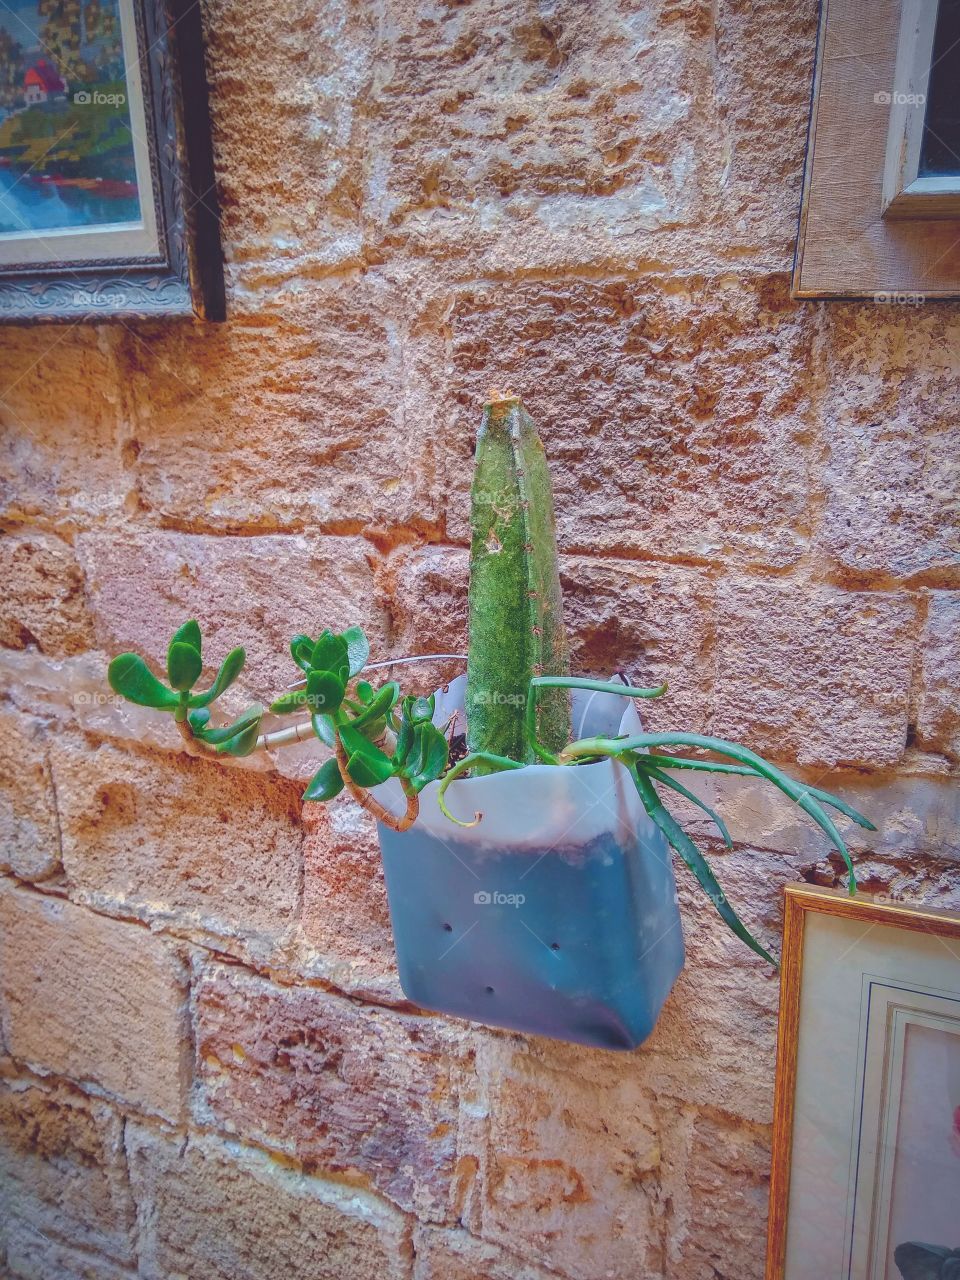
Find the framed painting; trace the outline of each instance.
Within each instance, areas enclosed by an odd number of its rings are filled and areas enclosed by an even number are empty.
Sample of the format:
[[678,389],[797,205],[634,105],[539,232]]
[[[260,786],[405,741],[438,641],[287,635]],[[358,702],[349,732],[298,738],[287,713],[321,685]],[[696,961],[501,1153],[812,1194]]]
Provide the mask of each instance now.
[[826,890],[789,885],[786,894],[767,1267],[767,1280],[946,1280],[960,1274],[960,916]]
[[5,0],[0,6],[0,322],[190,316],[216,321],[224,318],[224,289],[199,6],[194,0]]

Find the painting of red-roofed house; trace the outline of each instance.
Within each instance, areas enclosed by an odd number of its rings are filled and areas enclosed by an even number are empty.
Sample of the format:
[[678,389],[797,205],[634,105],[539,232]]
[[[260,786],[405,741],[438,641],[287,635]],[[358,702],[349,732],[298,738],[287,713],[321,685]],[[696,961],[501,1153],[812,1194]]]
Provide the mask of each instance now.
[[0,238],[139,222],[141,207],[127,73],[123,51],[122,0],[11,0],[0,7]]

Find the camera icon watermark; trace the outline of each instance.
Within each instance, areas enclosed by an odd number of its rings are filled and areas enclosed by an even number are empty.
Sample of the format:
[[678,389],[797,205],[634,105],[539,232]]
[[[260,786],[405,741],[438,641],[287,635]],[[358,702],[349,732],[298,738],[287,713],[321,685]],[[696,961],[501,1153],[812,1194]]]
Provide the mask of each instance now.
[[926,94],[880,91],[873,95],[873,102],[877,105],[891,105],[922,106],[926,105]]
[[480,706],[523,706],[526,700],[523,694],[515,692],[480,690],[471,698],[474,704]]
[[104,93],[98,90],[77,90],[72,97],[75,105],[106,105],[119,107],[126,105],[126,96],[121,93]]
[[473,894],[474,905],[491,905],[520,907],[526,902],[526,896],[521,893],[506,893],[495,891],[478,891]]
[[902,292],[880,291],[872,294],[872,299],[875,304],[886,305],[919,306],[926,302],[926,295],[921,292]]

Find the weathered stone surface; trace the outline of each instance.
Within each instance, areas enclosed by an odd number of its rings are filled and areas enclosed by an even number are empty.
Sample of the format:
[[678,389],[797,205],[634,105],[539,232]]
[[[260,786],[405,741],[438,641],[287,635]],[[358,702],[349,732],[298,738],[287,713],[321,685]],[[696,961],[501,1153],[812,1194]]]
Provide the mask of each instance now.
[[660,698],[637,703],[644,727],[652,732],[672,730],[704,732],[712,694],[712,585],[704,574],[675,566],[615,563],[570,556],[563,560],[561,578],[571,646],[571,670],[576,674],[608,678],[619,671],[634,685],[653,686],[668,682],[668,692]]
[[42,1088],[25,1079],[0,1083],[0,1180],[3,1184],[4,1213],[73,1245],[104,1252],[116,1260],[130,1264],[135,1258],[135,1207],[128,1183],[121,1117],[105,1103],[89,1099],[67,1087]]
[[21,715],[10,709],[1,709],[0,714],[0,870],[10,870],[22,879],[41,880],[53,874],[59,866],[60,855],[58,822],[43,722]]
[[651,1096],[634,1072],[618,1071],[613,1085],[550,1069],[551,1044],[544,1041],[544,1060],[490,1048],[481,1060],[481,1076],[489,1118],[488,1142],[481,1164],[483,1187],[482,1234],[529,1261],[581,1280],[609,1274],[660,1274],[661,1211],[655,1189],[659,1181],[661,1153]]
[[831,388],[824,407],[823,428],[828,454],[824,477],[826,505],[820,542],[853,579],[872,572],[902,578],[921,573],[950,579],[942,585],[960,585],[960,461],[954,405],[960,323],[953,308],[932,303],[922,306],[888,305],[878,323],[877,308],[868,304],[828,311],[827,377]]
[[318,1168],[361,1178],[402,1206],[434,1220],[448,1215],[455,1193],[458,1065],[451,1056],[452,1042],[432,1020],[364,1008],[313,988],[275,986],[240,969],[212,965],[201,976],[195,992],[195,1042],[203,1108],[222,1126],[288,1152]]
[[3,326],[3,377],[0,386],[0,510],[8,519],[48,518],[63,526],[96,524],[122,513],[132,489],[127,470],[130,459],[120,383],[113,351],[119,331],[77,324],[66,328]]
[[111,920],[65,901],[26,890],[6,888],[0,895],[0,973],[3,1038],[9,1053],[38,1071],[65,1075],[79,1081],[90,1080],[126,1102],[173,1119],[180,1114],[185,1084],[184,972],[174,952],[142,926]]
[[241,277],[246,264],[278,274],[287,262],[308,263],[315,273],[359,263],[364,128],[361,101],[371,79],[371,59],[377,24],[364,5],[307,10],[296,0],[279,0],[268,9],[232,0],[214,0],[204,18],[222,231],[233,273]]
[[144,1280],[166,1280],[175,1275],[190,1280],[367,1280],[404,1280],[410,1272],[410,1249],[403,1217],[367,1193],[309,1176],[263,1152],[212,1137],[191,1136],[186,1142],[130,1123],[126,1132],[132,1181],[140,1210],[141,1253],[140,1273]]
[[0,538],[0,579],[5,584],[0,600],[0,644],[14,649],[34,645],[47,656],[61,656],[82,651],[92,643],[92,628],[84,601],[82,577],[73,550],[59,538],[33,532],[19,535],[8,534]]
[[5,1274],[20,1280],[134,1280],[135,1272],[97,1255],[88,1253],[53,1240],[34,1227],[13,1219],[7,1226],[7,1269]]
[[458,296],[451,320],[457,403],[455,472],[451,477],[448,532],[466,541],[471,450],[491,372],[523,397],[544,439],[553,475],[561,546],[569,551],[695,559],[725,565],[732,561],[784,567],[797,561],[808,537],[807,478],[803,444],[808,427],[811,320],[788,299],[786,280],[780,275],[746,285],[727,279],[684,278],[664,288],[664,281],[586,282],[576,279],[479,286]]
[[[166,532],[137,535],[90,535],[79,539],[79,553],[88,584],[100,647],[112,655],[129,649],[142,653],[163,672],[170,634],[189,617],[197,617],[204,634],[204,656],[212,672],[231,648],[241,644],[247,649],[247,665],[239,684],[260,701],[269,701],[299,674],[289,654],[289,638],[300,631],[316,636],[326,625],[335,631],[359,622],[375,644],[383,631],[378,606],[372,598],[371,549],[363,539],[351,537],[325,540],[300,535],[226,539]],[[243,701],[235,694],[233,705]]]
[[722,225],[730,243],[769,244],[773,247],[767,257],[787,265],[792,258],[797,232],[797,216],[806,145],[811,82],[817,35],[817,5],[807,3],[782,7],[776,0],[730,0],[712,11],[715,22],[715,100],[702,104],[709,117],[718,116],[726,167],[721,180],[725,199]]
[[408,300],[380,280],[309,283],[300,278],[270,299],[258,298],[246,313],[241,305],[228,326],[168,326],[154,334],[146,348],[130,334],[123,350],[124,371],[129,380],[138,449],[136,468],[139,500],[155,518],[175,527],[268,533],[278,529],[317,529],[337,533],[408,525],[419,531],[432,531],[439,515],[441,437],[430,392],[439,351],[411,350],[407,327]]
[[414,1234],[415,1259],[413,1280],[547,1280],[555,1274],[525,1263],[514,1255],[500,1248],[478,1239],[464,1231],[419,1227]]
[[53,744],[52,755],[62,837],[64,868],[73,894],[113,912],[201,927],[214,933],[239,935],[255,946],[259,936],[279,935],[292,930],[298,909],[301,866],[298,787],[292,783],[244,770],[224,768],[219,762],[154,752],[128,752],[61,737]]
[[715,699],[712,732],[775,758],[807,765],[883,767],[897,763],[906,747],[909,691],[918,605],[907,593],[856,593],[780,580],[730,577],[721,581],[717,590]]
[[927,615],[920,645],[919,679],[920,685],[917,713],[917,736],[919,744],[929,750],[941,752],[955,759],[960,755],[960,593],[932,592],[929,597]]
[[362,990],[396,1002],[404,1000],[397,975],[394,947],[375,823],[359,806],[342,795],[329,805],[307,803],[303,810],[305,836],[303,849],[304,871],[303,902],[301,919],[304,941],[312,954],[305,965],[308,976],[321,978],[348,992]]
[[668,1222],[665,1275],[670,1280],[700,1280],[707,1276],[728,1276],[743,1280],[759,1280],[764,1274],[770,1133],[766,1127],[747,1124],[713,1111],[683,1115],[672,1129],[671,1140],[675,1145],[678,1134],[686,1139],[686,1148],[671,1152],[678,1169],[682,1167],[686,1176],[670,1184],[671,1212]]
[[724,247],[722,221],[726,141],[714,97],[708,9],[694,5],[639,12],[623,0],[602,0],[588,9],[571,3],[535,10],[503,0],[483,6],[430,9],[401,0],[391,0],[384,21],[369,109],[369,149],[364,208],[385,245],[428,255],[439,269],[464,275],[480,270],[496,274],[583,264],[595,267],[668,257],[683,244],[691,257]]

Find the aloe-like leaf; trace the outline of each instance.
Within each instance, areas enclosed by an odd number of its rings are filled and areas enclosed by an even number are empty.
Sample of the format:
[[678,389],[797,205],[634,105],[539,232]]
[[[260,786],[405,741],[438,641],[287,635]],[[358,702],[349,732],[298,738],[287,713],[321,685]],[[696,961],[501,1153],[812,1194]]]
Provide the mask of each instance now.
[[312,712],[311,717],[311,725],[317,738],[326,745],[331,748],[335,747],[336,735],[333,719],[329,716]]
[[687,746],[711,751],[750,766],[756,773],[770,781],[807,813],[828,836],[843,858],[849,874],[848,891],[852,897],[856,894],[856,874],[850,854],[842,837],[833,821],[812,796],[810,789],[796,782],[769,762],[749,749],[722,739],[691,733],[645,733],[617,739],[603,738],[584,739],[565,748],[561,754],[566,760],[595,755],[619,755],[624,752],[632,753],[645,748],[667,746]]
[[648,763],[648,758],[641,756],[636,758],[635,764],[656,781],[670,788],[691,802],[708,816],[717,828],[727,847],[732,849],[733,843],[728,828],[720,816],[699,797],[660,769]]
[[170,643],[167,659],[168,677],[172,688],[180,692],[187,692],[194,686],[202,671],[202,661],[199,651],[190,643],[175,640]]
[[115,693],[136,704],[157,709],[170,710],[177,708],[180,704],[179,696],[167,687],[150,671],[142,657],[133,653],[124,653],[113,659],[108,668],[108,682]]
[[400,695],[400,686],[394,682],[388,682],[379,690],[375,696],[366,706],[364,710],[351,721],[351,725],[354,729],[358,729],[376,720],[384,717],[395,704]]
[[[763,775],[751,766],[662,755],[658,753],[651,753],[644,758],[655,763],[658,767],[743,776],[750,776],[765,780]],[[876,832],[876,826],[862,814],[842,799],[824,790],[804,784],[797,784],[818,801],[835,809],[865,829]]]
[[292,637],[290,644],[290,650],[294,661],[299,668],[305,672],[310,669],[314,643],[309,636],[301,633]]
[[356,626],[345,629],[340,638],[346,643],[349,666],[349,673],[351,677],[357,675],[366,664],[369,658],[370,648],[369,643],[361,627]]
[[330,759],[320,766],[303,794],[303,801],[326,802],[336,797],[343,789],[344,782],[336,759]]
[[202,654],[202,639],[200,627],[196,620],[188,620],[174,634],[171,639],[171,643],[176,642],[182,642],[190,644],[197,652]]
[[311,670],[307,675],[306,700],[311,710],[332,715],[340,706],[343,700],[345,689],[344,682],[333,671],[325,670]]
[[246,656],[245,649],[237,646],[226,655],[211,686],[205,693],[190,695],[189,702],[190,707],[204,707],[210,704],[235,682],[243,668]]
[[662,804],[649,778],[631,762],[625,760],[647,813],[660,829],[669,843],[676,851],[695,877],[721,917],[735,935],[747,944],[752,950],[778,969],[778,964],[771,954],[758,942],[743,924],[725,896],[711,869],[697,847]]

